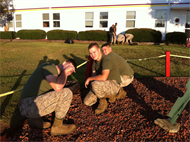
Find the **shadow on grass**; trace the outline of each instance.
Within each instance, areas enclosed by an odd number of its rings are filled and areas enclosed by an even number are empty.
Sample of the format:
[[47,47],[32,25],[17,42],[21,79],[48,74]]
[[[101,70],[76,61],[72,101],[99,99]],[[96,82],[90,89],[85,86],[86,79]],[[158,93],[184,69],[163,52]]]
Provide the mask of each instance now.
[[12,42],[12,38],[11,40],[3,43],[1,43],[1,45],[8,44],[6,43]]
[[[155,73],[161,76],[166,76],[164,74],[159,73],[149,69],[148,69],[142,66],[139,66],[139,65],[132,63],[132,62],[128,61],[128,63],[129,63],[137,67],[143,68],[142,69],[147,70],[153,73]],[[136,75],[138,78],[141,78],[142,76],[140,74],[136,74]],[[146,76],[143,76],[143,77],[146,77]],[[147,76],[148,77],[148,76]],[[149,77],[150,77],[150,76]]]
[[[84,82],[85,78],[86,66],[88,64],[84,64],[84,65],[76,69],[76,73],[73,73],[70,77],[69,75],[68,80],[73,80],[71,76],[72,76],[77,80],[78,80],[82,88],[80,89],[84,88]],[[75,61],[76,61],[77,65],[77,66],[82,64],[83,63],[88,60],[88,57],[86,56],[87,59],[85,60],[74,55],[75,54],[70,54]],[[71,57],[66,56],[68,55],[63,55],[63,56],[66,60],[70,58]]]
[[[16,105],[17,106],[13,106],[16,108],[10,108],[15,110],[14,111],[10,122],[10,128],[5,128],[1,134],[1,136],[6,135],[4,134],[11,135],[9,134],[11,131],[11,134],[13,129],[13,132],[15,128],[19,127],[21,129],[20,127],[22,127],[24,122],[27,119],[23,117],[22,117],[20,113],[18,105]],[[6,97],[1,105],[1,119],[3,115],[7,106],[12,98],[12,96],[15,94],[13,94],[6,96]],[[57,65],[61,62],[58,60],[50,59],[49,60],[47,56],[44,56],[42,60],[39,61],[38,66],[42,64],[42,63],[49,62],[53,63],[53,64]],[[26,70],[24,70],[19,77],[15,83],[11,90],[16,90],[20,84],[21,81],[24,76],[26,76]],[[14,75],[12,76],[0,76],[3,77],[14,77],[19,75]],[[43,135],[40,135],[41,138],[43,138]],[[31,75],[30,73],[29,75]],[[18,104],[18,102],[16,103]]]
[[42,60],[40,60],[37,67],[42,64],[48,62],[52,63],[56,65],[59,65],[60,63],[60,62],[57,58],[56,60],[52,59],[48,59],[48,56],[44,56]]
[[[0,111],[1,117],[0,115],[1,119],[4,114],[6,108],[10,101],[11,101],[12,97],[14,94],[13,94],[6,96],[6,97],[2,103],[1,106],[1,113]],[[20,84],[21,81],[23,77],[27,70],[24,70],[19,77],[15,83],[11,90],[16,90]],[[18,124],[19,121],[16,122],[12,120],[16,120],[13,118],[17,115],[15,114],[18,114],[19,110],[18,111],[18,107],[17,105],[13,113],[13,117],[11,119],[10,126],[11,128]],[[0,134],[3,135],[9,131],[9,128],[8,130],[6,129]],[[18,115],[17,118],[20,118]]]

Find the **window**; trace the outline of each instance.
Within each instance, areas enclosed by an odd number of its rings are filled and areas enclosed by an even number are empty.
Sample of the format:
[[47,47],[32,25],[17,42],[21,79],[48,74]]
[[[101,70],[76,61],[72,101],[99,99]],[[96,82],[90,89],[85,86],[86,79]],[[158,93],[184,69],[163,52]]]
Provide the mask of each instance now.
[[166,10],[156,10],[155,20],[156,18],[155,23],[155,27],[165,27],[165,22],[166,14]]
[[187,11],[186,19],[186,23],[185,28],[190,28],[190,11]]
[[13,22],[11,21],[7,23],[9,28],[13,28]]
[[49,13],[44,13],[43,16],[43,27],[49,27]]
[[22,19],[21,14],[17,14],[16,17],[16,26],[17,28],[21,28],[22,26]]
[[126,14],[126,27],[135,27],[135,26],[136,12],[134,11],[127,11]]
[[100,28],[105,27],[109,26],[108,25],[108,12],[100,12]]
[[93,12],[86,12],[85,15],[85,27],[93,27]]
[[9,28],[13,28],[13,18],[12,14],[8,14],[7,17],[7,22],[9,23],[7,23]]
[[60,27],[60,13],[53,13],[53,27]]

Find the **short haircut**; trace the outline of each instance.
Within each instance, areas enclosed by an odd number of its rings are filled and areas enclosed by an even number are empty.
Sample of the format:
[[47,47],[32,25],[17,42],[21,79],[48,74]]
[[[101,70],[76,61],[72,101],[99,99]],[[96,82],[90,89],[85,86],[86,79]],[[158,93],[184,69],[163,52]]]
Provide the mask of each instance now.
[[88,50],[95,46],[95,47],[99,48],[99,45],[96,43],[92,43],[88,46]]
[[77,65],[74,59],[68,59],[66,62],[72,63],[76,70],[77,66]]
[[103,46],[111,47],[109,43],[106,43],[102,45],[101,48],[105,47]]

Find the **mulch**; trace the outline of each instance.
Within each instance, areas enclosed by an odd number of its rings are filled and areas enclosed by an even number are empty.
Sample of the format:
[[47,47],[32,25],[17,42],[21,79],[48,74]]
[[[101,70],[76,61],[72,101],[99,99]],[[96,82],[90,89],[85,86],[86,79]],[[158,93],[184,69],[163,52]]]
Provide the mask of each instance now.
[[[111,104],[109,103],[108,107],[105,112],[99,115],[94,114],[94,111],[97,106],[97,104],[91,107],[85,106],[83,102],[84,96],[89,92],[85,89],[81,89],[80,93],[74,94],[72,103],[70,108],[66,116],[64,123],[70,124],[72,123],[76,124],[77,128],[73,133],[66,135],[56,136],[50,135],[50,128],[42,130],[33,127],[26,124],[6,138],[7,141],[189,141],[190,131],[189,127],[190,121],[190,104],[189,102],[179,117],[176,122],[180,124],[180,128],[179,132],[175,133],[170,133],[159,127],[158,125],[154,124],[154,120],[158,118],[167,118],[167,115],[171,109],[178,97],[182,97],[187,90],[186,85],[189,79],[188,77],[153,77],[149,78],[135,79],[129,86],[125,87],[125,91],[127,92],[127,96]],[[53,124],[54,112],[42,118],[49,121]]]

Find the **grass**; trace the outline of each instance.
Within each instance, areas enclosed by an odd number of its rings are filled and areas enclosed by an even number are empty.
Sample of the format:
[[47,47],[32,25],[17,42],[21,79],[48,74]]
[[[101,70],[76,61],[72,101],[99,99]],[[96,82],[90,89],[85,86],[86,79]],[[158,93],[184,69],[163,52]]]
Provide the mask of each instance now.
[[[1,94],[9,91],[18,89],[23,87],[27,80],[37,67],[40,64],[48,61],[57,64],[61,63],[69,58],[75,59],[78,65],[86,61],[88,57],[88,52],[87,48],[89,44],[85,43],[81,43],[69,44],[53,42],[1,42],[0,53],[1,53],[0,60],[1,65],[0,92]],[[137,45],[133,46],[125,45],[117,45],[112,47],[114,52],[125,58],[126,60],[135,59],[146,58],[164,55],[166,51],[170,51],[171,54],[185,56],[189,56],[189,48],[180,46],[151,45]],[[128,61],[128,62],[135,72],[135,78],[158,76],[165,76],[165,58],[160,58],[158,59],[149,60],[143,61]],[[17,105],[20,95],[21,91],[18,91],[13,94],[1,98],[0,104],[1,106],[1,122],[5,123],[9,123],[11,127],[15,126],[18,122],[23,120],[19,113]],[[171,76],[185,77],[189,77],[189,66],[190,64],[189,59],[185,59],[173,57],[171,57],[171,64],[170,72]],[[82,87],[84,87],[84,81],[86,68],[86,64],[81,67],[77,69],[75,74],[71,75],[67,80],[78,80]]]

